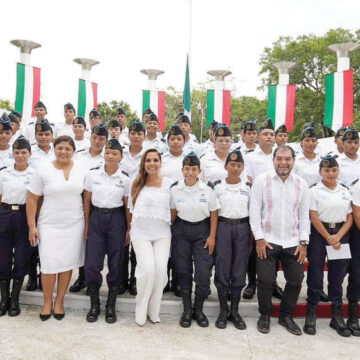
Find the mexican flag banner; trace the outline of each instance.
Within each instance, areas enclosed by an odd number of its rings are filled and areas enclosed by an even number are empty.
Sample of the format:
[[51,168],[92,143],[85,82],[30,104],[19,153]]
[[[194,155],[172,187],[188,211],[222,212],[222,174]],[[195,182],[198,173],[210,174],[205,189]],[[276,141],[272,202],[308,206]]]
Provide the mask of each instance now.
[[27,123],[35,114],[34,106],[40,99],[40,68],[33,67],[29,65],[26,65],[21,63],[17,63],[17,81],[16,90],[15,111],[22,113],[23,117]]
[[207,128],[209,128],[211,122],[214,120],[225,125],[230,126],[231,108],[231,90],[207,90]]
[[295,108],[296,90],[296,84],[290,84],[288,85],[270,85],[268,88],[268,118],[272,119],[273,126],[275,130],[281,125],[285,124],[288,131],[290,131],[293,129]]
[[337,72],[326,75],[325,82],[326,91],[325,102],[325,106],[324,125],[332,130],[336,131],[341,127],[345,127],[351,125],[353,122],[353,70],[346,70],[348,71]]
[[82,116],[87,121],[89,114],[92,109],[97,109],[98,107],[97,98],[98,94],[97,92],[98,88],[98,84],[93,82],[82,79],[79,79],[78,105],[78,115]]
[[142,105],[142,115],[146,109],[149,108],[157,115],[159,122],[160,131],[165,131],[165,91],[149,90],[143,90]]

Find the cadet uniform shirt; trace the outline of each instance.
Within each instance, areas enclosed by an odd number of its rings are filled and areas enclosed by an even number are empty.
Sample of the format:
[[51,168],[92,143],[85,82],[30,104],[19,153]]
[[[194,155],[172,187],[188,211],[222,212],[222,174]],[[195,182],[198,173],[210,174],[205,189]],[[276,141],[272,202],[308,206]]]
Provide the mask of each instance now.
[[[303,152],[302,150],[302,146],[301,146],[300,142],[297,142],[290,145],[292,147],[296,154],[299,154]],[[323,149],[322,151],[321,146],[318,142],[318,144],[315,149],[314,152],[316,155],[323,156],[324,154]]]
[[[35,134],[35,126],[36,122],[31,122],[25,127],[24,132],[24,137],[28,139],[31,145],[33,145],[37,143],[36,141]],[[53,133],[53,138],[55,139],[57,136],[56,126],[52,123],[50,123]]]
[[360,182],[358,179],[354,185],[353,183],[350,187],[350,191],[352,196],[352,203],[356,206],[360,207]]
[[69,136],[73,139],[74,139],[73,125],[71,124],[69,125],[64,122],[65,123],[57,124],[56,129],[57,133],[57,137],[62,136],[64,135]]
[[360,159],[359,155],[356,160],[352,160],[344,154],[343,154],[336,160],[338,160],[340,171],[339,175],[338,182],[348,186],[355,180],[360,178]]
[[126,145],[130,145],[129,135],[129,131],[128,127],[125,127],[122,131],[121,136],[120,134],[119,142],[120,142]]
[[190,137],[188,141],[185,142],[183,149],[183,153],[186,155],[190,153],[190,152],[194,152],[199,158],[201,155],[201,146]]
[[31,156],[29,160],[29,164],[32,168],[36,169],[37,168],[46,161],[51,161],[55,160],[55,154],[52,145],[50,145],[50,149],[48,153],[47,153],[39,148],[37,144],[32,146],[32,152]]
[[209,139],[208,140],[201,144],[201,154],[204,155],[210,152],[215,151],[214,143]]
[[299,245],[300,240],[309,240],[310,224],[309,218],[310,192],[306,182],[296,174],[291,173],[284,183],[274,171],[270,171],[257,177],[252,186],[250,200],[250,222],[255,240],[264,239],[268,242],[276,244],[286,248],[297,246]]
[[35,170],[29,166],[23,171],[19,171],[15,170],[13,166],[0,170],[0,195],[2,195],[1,203],[4,203],[16,205],[25,204],[27,199],[27,188],[31,180],[35,173]]
[[90,148],[90,140],[84,137],[84,139],[82,140],[78,140],[74,139],[75,147],[76,148],[75,153],[76,153],[87,150]]
[[293,171],[307,182],[308,186],[310,186],[317,183],[321,180],[321,176],[319,174],[319,166],[321,159],[319,155],[318,155],[312,160],[307,159],[302,152],[297,154]]
[[349,190],[343,185],[337,184],[336,188],[332,190],[327,187],[320,181],[310,189],[311,198],[310,196],[310,210],[317,211],[319,217],[321,221],[329,223],[337,223],[346,221],[347,214],[352,213],[351,204],[351,195]]
[[129,174],[130,178],[134,178],[138,175],[141,158],[144,152],[144,151],[143,147],[142,150],[137,154],[133,157],[130,152],[130,148],[125,148],[123,151],[123,158],[121,161],[121,169],[127,173]]
[[245,163],[245,167],[247,171],[249,176],[251,176],[253,181],[254,181],[256,177],[266,172],[273,170],[273,152],[269,154],[265,154],[259,146],[259,148],[244,158]]
[[14,161],[12,153],[12,149],[10,146],[8,149],[4,150],[0,150],[0,168],[12,166],[14,163]]
[[177,209],[177,216],[183,220],[190,222],[199,222],[209,217],[211,211],[217,211],[220,207],[220,203],[216,196],[214,189],[202,181],[198,180],[196,184],[192,186],[186,186],[184,180],[181,181],[174,185],[170,188],[171,209]]
[[109,176],[105,171],[104,164],[100,167],[89,171],[85,179],[84,189],[92,193],[92,204],[97,207],[102,208],[115,208],[123,206],[123,197],[128,197],[129,195],[131,181],[128,175],[121,171],[120,166],[118,169],[113,175]]
[[167,146],[165,142],[164,142],[160,139],[156,137],[154,140],[150,140],[146,138],[143,143],[142,146],[145,152],[148,148],[149,149],[153,148],[157,150],[161,153],[165,153],[167,150]]
[[228,184],[225,180],[221,180],[214,183],[216,195],[219,200],[221,207],[219,211],[219,216],[232,219],[237,219],[244,218],[249,216],[249,203],[250,187],[249,183],[245,183],[244,181],[241,181],[237,184]]
[[104,149],[99,155],[95,156],[91,156],[90,151],[89,153],[90,148],[86,150],[75,154],[74,158],[84,170],[86,172],[93,168],[99,167],[103,165],[104,163]]
[[16,131],[16,132],[11,138],[9,144],[11,148],[12,145],[19,136],[23,135],[23,131],[21,128]]
[[161,175],[164,176],[171,178],[173,182],[182,180],[183,179],[182,168],[182,163],[185,156],[184,152],[180,156],[176,156],[172,155],[169,151],[162,156],[162,160]]

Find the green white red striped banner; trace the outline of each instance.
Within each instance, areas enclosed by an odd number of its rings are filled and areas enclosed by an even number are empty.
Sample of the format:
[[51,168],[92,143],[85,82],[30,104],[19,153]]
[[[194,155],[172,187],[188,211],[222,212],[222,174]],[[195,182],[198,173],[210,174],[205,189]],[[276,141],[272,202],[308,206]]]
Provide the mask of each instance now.
[[142,105],[142,114],[148,108],[149,108],[157,115],[159,122],[160,131],[165,131],[165,91],[149,90],[143,90]]
[[26,65],[21,63],[17,63],[17,81],[16,90],[15,111],[22,113],[24,119],[27,123],[35,114],[34,106],[40,99],[40,68],[33,67],[29,65]]
[[225,125],[230,126],[231,110],[231,90],[207,90],[207,128],[209,128],[211,122],[214,120]]
[[335,73],[326,75],[325,81],[326,89],[325,106],[324,125],[332,130],[336,131],[341,127],[345,127],[353,124],[353,69],[341,72],[335,72]]
[[290,131],[293,129],[295,108],[296,92],[296,84],[290,84],[288,85],[270,85],[268,88],[268,116],[272,121],[274,129],[277,129],[281,125],[285,124],[288,131]]
[[78,115],[88,119],[89,114],[92,109],[98,109],[98,104],[97,100],[98,94],[97,92],[98,88],[98,84],[93,82],[82,79],[79,79],[79,83],[78,104]]

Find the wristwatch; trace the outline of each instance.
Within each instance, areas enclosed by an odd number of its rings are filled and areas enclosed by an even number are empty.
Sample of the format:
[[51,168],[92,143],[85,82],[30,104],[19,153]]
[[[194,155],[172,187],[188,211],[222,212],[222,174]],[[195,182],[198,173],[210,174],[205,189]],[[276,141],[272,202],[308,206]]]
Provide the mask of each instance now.
[[300,245],[303,245],[301,246],[307,247],[309,243],[309,241],[307,240],[302,240],[300,241]]

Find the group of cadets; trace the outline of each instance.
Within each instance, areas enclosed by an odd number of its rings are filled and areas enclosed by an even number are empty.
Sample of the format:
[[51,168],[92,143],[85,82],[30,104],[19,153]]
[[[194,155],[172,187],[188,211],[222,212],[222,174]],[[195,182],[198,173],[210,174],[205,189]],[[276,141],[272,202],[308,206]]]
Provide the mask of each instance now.
[[[58,136],[67,135],[73,138],[76,146],[75,159],[88,174],[84,186],[84,205],[86,234],[88,241],[84,267],[80,268],[78,278],[70,288],[70,292],[78,292],[87,287],[91,300],[91,308],[87,316],[89,322],[97,321],[100,310],[98,291],[102,283],[102,272],[105,254],[108,258],[107,282],[109,291],[106,307],[106,322],[116,322],[115,307],[116,296],[128,290],[133,295],[137,294],[135,273],[136,255],[131,245],[127,229],[129,225],[128,200],[132,181],[137,176],[143,153],[152,147],[162,154],[161,174],[172,180],[171,195],[172,243],[168,268],[168,283],[164,291],[170,290],[183,299],[184,311],[180,320],[181,327],[189,327],[194,318],[200,327],[208,326],[208,320],[203,311],[203,305],[210,292],[212,269],[215,264],[214,280],[220,304],[220,312],[215,324],[219,328],[225,328],[229,319],[237,329],[245,329],[246,325],[238,310],[241,294],[244,299],[252,299],[258,289],[259,310],[261,314],[258,324],[258,330],[265,333],[270,330],[271,296],[283,299],[280,324],[293,334],[300,335],[301,331],[290,317],[301,290],[302,275],[290,274],[284,292],[277,284],[276,277],[281,261],[283,268],[290,267],[286,246],[279,246],[276,239],[267,250],[273,260],[274,272],[268,270],[260,260],[263,254],[255,243],[259,244],[262,222],[268,227],[277,226],[276,219],[265,220],[270,210],[284,219],[293,215],[282,211],[286,201],[295,201],[296,206],[303,202],[311,221],[310,241],[304,238],[300,245],[306,250],[309,262],[307,278],[307,314],[304,331],[309,334],[316,334],[316,308],[319,301],[332,301],[332,317],[330,326],[343,336],[360,336],[360,329],[357,316],[360,291],[360,181],[359,135],[354,129],[340,128],[335,135],[336,151],[330,154],[321,154],[315,129],[312,123],[306,123],[299,140],[291,154],[296,156],[293,172],[295,176],[295,193],[265,175],[274,170],[274,151],[288,143],[288,134],[285,124],[274,130],[270,118],[258,128],[253,120],[242,123],[240,141],[234,142],[229,128],[214,121],[210,124],[208,140],[201,144],[195,140],[189,118],[181,112],[177,117],[175,125],[162,137],[157,116],[149,108],[144,112],[142,121],[133,121],[128,125],[125,111],[120,108],[116,110],[115,118],[103,125],[99,111],[93,109],[89,115],[89,122],[77,115],[74,106],[69,103],[64,106],[65,123],[55,125],[47,120],[47,108],[41,101],[35,105],[35,120],[21,128],[21,113],[2,114],[0,121],[0,281],[1,292],[0,315],[16,316],[20,313],[19,294],[25,275],[29,275],[26,289],[31,291],[41,287],[37,274],[38,254],[29,244],[25,213],[26,189],[36,169],[44,162],[54,160],[53,140]],[[328,295],[322,290],[327,244],[338,250],[342,244],[350,244],[352,259],[328,260]],[[345,277],[349,272],[347,298],[349,302],[349,318],[345,324],[342,306],[342,286]],[[266,206],[260,220],[254,216],[252,221],[250,207],[255,208],[261,192],[264,192]],[[277,200],[282,201],[277,209],[271,202],[270,186],[279,193]],[[295,227],[307,226],[292,219],[289,224]],[[193,281],[195,285],[195,301],[192,305]],[[290,191],[283,199],[281,191]],[[256,182],[256,191],[250,187]]]

